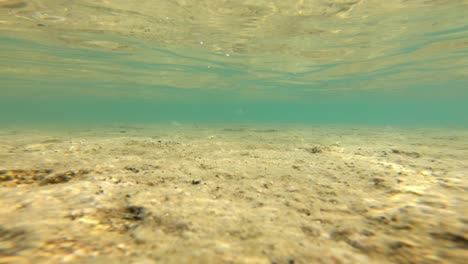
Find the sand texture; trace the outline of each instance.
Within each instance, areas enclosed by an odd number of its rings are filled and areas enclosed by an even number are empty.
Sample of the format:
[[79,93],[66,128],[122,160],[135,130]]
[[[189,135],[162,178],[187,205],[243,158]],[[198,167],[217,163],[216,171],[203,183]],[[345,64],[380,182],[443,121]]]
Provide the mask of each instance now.
[[132,263],[137,264],[172,263],[465,263],[468,258],[468,181],[468,132],[464,130],[428,130],[418,129],[326,127],[322,128],[287,128],[240,126],[216,127],[187,127],[175,125],[172,127],[121,127],[53,132],[18,129],[4,129],[0,131],[0,263]]

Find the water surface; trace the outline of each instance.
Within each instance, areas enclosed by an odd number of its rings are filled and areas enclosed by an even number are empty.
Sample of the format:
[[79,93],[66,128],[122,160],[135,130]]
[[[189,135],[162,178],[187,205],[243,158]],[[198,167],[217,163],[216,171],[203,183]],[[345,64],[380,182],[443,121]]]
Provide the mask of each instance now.
[[250,122],[318,124],[329,123],[430,126],[467,126],[468,98],[468,25],[466,21],[468,1],[392,1],[366,0],[233,1],[188,0],[168,1],[101,1],[5,0],[0,2],[0,94],[3,99],[0,108],[0,120],[7,123],[20,122],[103,122]]

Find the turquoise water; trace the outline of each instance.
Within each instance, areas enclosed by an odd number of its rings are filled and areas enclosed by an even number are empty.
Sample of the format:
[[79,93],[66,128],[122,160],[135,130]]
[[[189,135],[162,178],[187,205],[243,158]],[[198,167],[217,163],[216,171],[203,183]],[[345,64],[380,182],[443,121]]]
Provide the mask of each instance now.
[[468,1],[393,1],[386,3],[374,1],[139,1],[138,5],[120,1],[28,1],[0,0],[0,96],[0,121],[4,124],[29,123],[175,122],[182,123],[265,123],[344,124],[468,127]]

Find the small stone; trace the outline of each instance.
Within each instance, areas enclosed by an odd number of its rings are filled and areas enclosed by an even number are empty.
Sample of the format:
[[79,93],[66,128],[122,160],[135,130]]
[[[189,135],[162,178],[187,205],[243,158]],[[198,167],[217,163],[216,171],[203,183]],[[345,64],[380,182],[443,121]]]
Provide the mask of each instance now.
[[141,171],[136,168],[127,166],[123,168],[126,170],[131,171],[135,173],[139,173]]
[[428,170],[423,170],[419,172],[421,173],[420,174],[424,176],[431,176],[432,174],[432,172]]
[[125,212],[123,218],[129,220],[143,220],[143,219],[145,215],[145,208],[140,206],[129,206],[125,208]]
[[373,180],[374,186],[380,188],[378,187],[383,187],[384,185],[385,180],[381,178],[373,178]]
[[319,146],[313,146],[315,147],[305,148],[304,149],[304,150],[310,153],[314,154],[321,153],[323,152],[323,148]]
[[80,217],[78,221],[85,224],[92,225],[96,225],[100,223],[99,220],[85,217]]
[[192,185],[197,185],[201,183],[201,180],[192,180],[191,184],[192,182]]
[[110,180],[112,183],[117,184],[123,181],[120,179],[114,178]]
[[63,183],[68,182],[71,178],[72,177],[66,174],[68,173],[58,173],[60,174],[55,174],[46,176],[41,182],[40,185],[45,185],[52,184]]

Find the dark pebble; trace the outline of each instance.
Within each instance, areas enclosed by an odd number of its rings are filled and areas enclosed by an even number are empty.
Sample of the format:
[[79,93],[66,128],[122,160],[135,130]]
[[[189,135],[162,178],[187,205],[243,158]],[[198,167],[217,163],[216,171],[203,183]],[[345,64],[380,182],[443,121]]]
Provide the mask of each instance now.
[[123,217],[124,219],[133,220],[143,220],[145,213],[145,208],[140,206],[129,206],[125,208],[125,213]]

